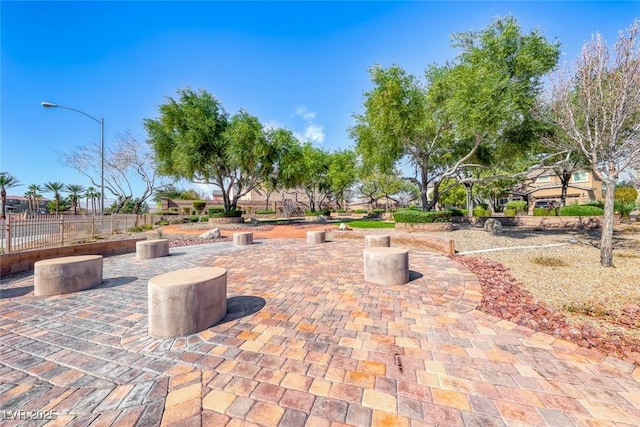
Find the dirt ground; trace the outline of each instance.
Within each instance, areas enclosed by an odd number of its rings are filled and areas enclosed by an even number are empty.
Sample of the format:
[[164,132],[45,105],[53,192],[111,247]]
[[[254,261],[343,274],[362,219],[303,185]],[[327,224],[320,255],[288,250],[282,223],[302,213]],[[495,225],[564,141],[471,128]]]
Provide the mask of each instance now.
[[[222,237],[232,237],[233,233],[245,231],[252,231],[254,238],[261,239],[286,238],[306,238],[307,231],[328,231],[337,229],[335,224],[283,224],[281,225],[261,225],[257,226],[237,225],[222,225],[219,227]],[[169,235],[197,236],[212,228],[209,224],[177,225],[162,226],[162,234]]]

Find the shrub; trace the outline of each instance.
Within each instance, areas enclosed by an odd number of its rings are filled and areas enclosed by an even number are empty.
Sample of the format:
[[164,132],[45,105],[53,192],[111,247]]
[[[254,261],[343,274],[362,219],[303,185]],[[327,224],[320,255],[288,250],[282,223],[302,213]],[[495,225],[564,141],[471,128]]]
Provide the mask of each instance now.
[[200,217],[197,215],[192,215],[190,216],[189,217],[189,222],[198,222],[200,221]]
[[305,215],[308,216],[319,216],[324,214],[324,212],[322,211],[317,211],[305,210]]
[[396,212],[395,211],[394,218],[397,223],[434,223],[451,222],[451,211],[431,211],[427,212],[408,209],[403,209]]
[[458,209],[452,209],[450,210],[451,214],[451,217],[463,217],[465,214],[466,213],[462,210]]
[[614,203],[614,208],[615,212],[617,212],[623,217],[629,217],[630,212],[634,210],[636,205],[634,204],[636,203],[619,201],[616,200]]
[[589,205],[575,205],[569,205],[561,208],[559,215],[562,216],[601,216],[604,214],[604,210],[598,207]]
[[473,211],[473,216],[478,217],[490,217],[491,215],[491,211],[485,209],[481,206],[482,207],[475,208]]
[[191,203],[193,203],[193,206],[196,212],[200,213],[200,212],[204,211],[207,202],[202,200],[195,200]]
[[559,267],[568,266],[568,264],[563,260],[561,258],[545,256],[537,256],[530,259],[531,262],[542,266],[551,267]]
[[212,213],[210,208],[209,217],[210,218],[222,218],[237,217],[241,217],[243,213],[244,212],[240,210],[228,211],[214,212]]
[[255,211],[256,214],[275,214],[275,212],[274,210],[266,209],[260,209]]
[[625,203],[635,203],[638,196],[638,192],[635,188],[627,186],[620,186],[615,189],[614,196],[615,201],[619,201]]
[[368,211],[365,209],[356,209],[354,212],[357,214],[366,214]]
[[507,217],[515,217],[517,213],[517,209],[515,208],[509,208],[505,207],[504,211],[504,215]]
[[377,208],[372,210],[373,213],[378,214],[385,213],[386,211],[385,209]]
[[151,224],[144,224],[137,226],[131,227],[126,231],[133,232],[139,232],[148,231],[154,228],[153,227]]
[[208,214],[211,218],[212,215],[224,212],[224,208],[222,207],[213,207],[208,209]]
[[209,217],[206,215],[204,215],[200,217],[200,222],[208,222]]
[[[507,202],[505,206],[505,215],[507,209],[515,209],[517,214],[518,213],[526,212],[527,208],[527,203],[526,201],[518,200],[513,200],[508,202]],[[515,214],[513,215],[509,215],[511,216],[515,216]]]
[[598,207],[602,209],[604,209],[604,202],[600,200],[593,200],[582,204],[585,206],[593,206]]
[[161,220],[156,222],[156,225],[161,226],[168,225],[170,224],[169,221],[165,220]]
[[533,208],[533,216],[556,216],[556,211],[555,209],[543,208]]
[[344,209],[337,209],[336,212],[339,213],[344,213],[347,211]]

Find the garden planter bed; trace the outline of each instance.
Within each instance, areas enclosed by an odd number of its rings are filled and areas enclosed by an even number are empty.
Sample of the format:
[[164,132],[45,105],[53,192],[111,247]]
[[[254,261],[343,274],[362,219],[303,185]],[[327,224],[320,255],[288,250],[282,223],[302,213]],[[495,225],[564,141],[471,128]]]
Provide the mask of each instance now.
[[241,217],[222,217],[220,218],[210,218],[209,217],[208,222],[214,224],[224,224],[239,223],[243,223],[245,218]]
[[406,231],[424,231],[428,232],[449,231],[453,230],[453,226],[451,222],[441,223],[397,223],[396,221],[395,227],[397,230]]
[[[462,223],[464,222],[481,226],[490,218],[499,220],[503,226],[528,228],[533,229],[588,229],[601,228],[603,219],[603,216],[521,216],[511,217],[475,217],[471,218],[463,217],[458,217],[453,220]],[[614,215],[614,225],[620,224],[620,215]]]

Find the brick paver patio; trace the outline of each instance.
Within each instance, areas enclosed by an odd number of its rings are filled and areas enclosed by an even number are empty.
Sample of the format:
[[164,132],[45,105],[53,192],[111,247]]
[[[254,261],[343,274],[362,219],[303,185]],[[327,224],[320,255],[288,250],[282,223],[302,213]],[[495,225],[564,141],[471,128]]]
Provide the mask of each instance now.
[[[363,282],[362,243],[337,241],[312,246],[300,239],[260,241],[251,246],[237,247],[227,243],[173,248],[169,257],[139,261],[134,254],[104,258],[104,283],[96,289],[56,297],[34,298],[32,273],[4,279],[0,285],[0,413],[2,425],[152,426],[156,425],[203,426],[259,425],[264,426],[379,426],[640,425],[640,368],[474,310],[480,299],[480,287],[473,274],[444,256],[410,250],[411,282],[398,286],[381,286]],[[177,339],[159,340],[147,336],[147,279],[157,274],[194,266],[216,266],[228,269],[229,314],[222,323],[199,334]],[[56,414],[56,420],[23,421],[6,418]]]

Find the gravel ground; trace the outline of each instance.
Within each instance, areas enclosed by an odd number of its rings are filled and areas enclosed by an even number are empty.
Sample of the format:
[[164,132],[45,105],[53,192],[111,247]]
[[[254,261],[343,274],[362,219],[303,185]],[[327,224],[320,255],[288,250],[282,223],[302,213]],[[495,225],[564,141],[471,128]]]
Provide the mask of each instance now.
[[614,238],[614,268],[603,267],[600,263],[599,231],[584,232],[580,231],[543,231],[511,230],[497,236],[479,229],[468,228],[446,233],[429,233],[433,236],[454,238],[457,250],[461,254],[493,260],[505,266],[509,274],[538,300],[563,313],[571,324],[585,323],[609,333],[615,334],[621,332],[640,341],[640,251],[640,226],[623,226],[616,227]]

